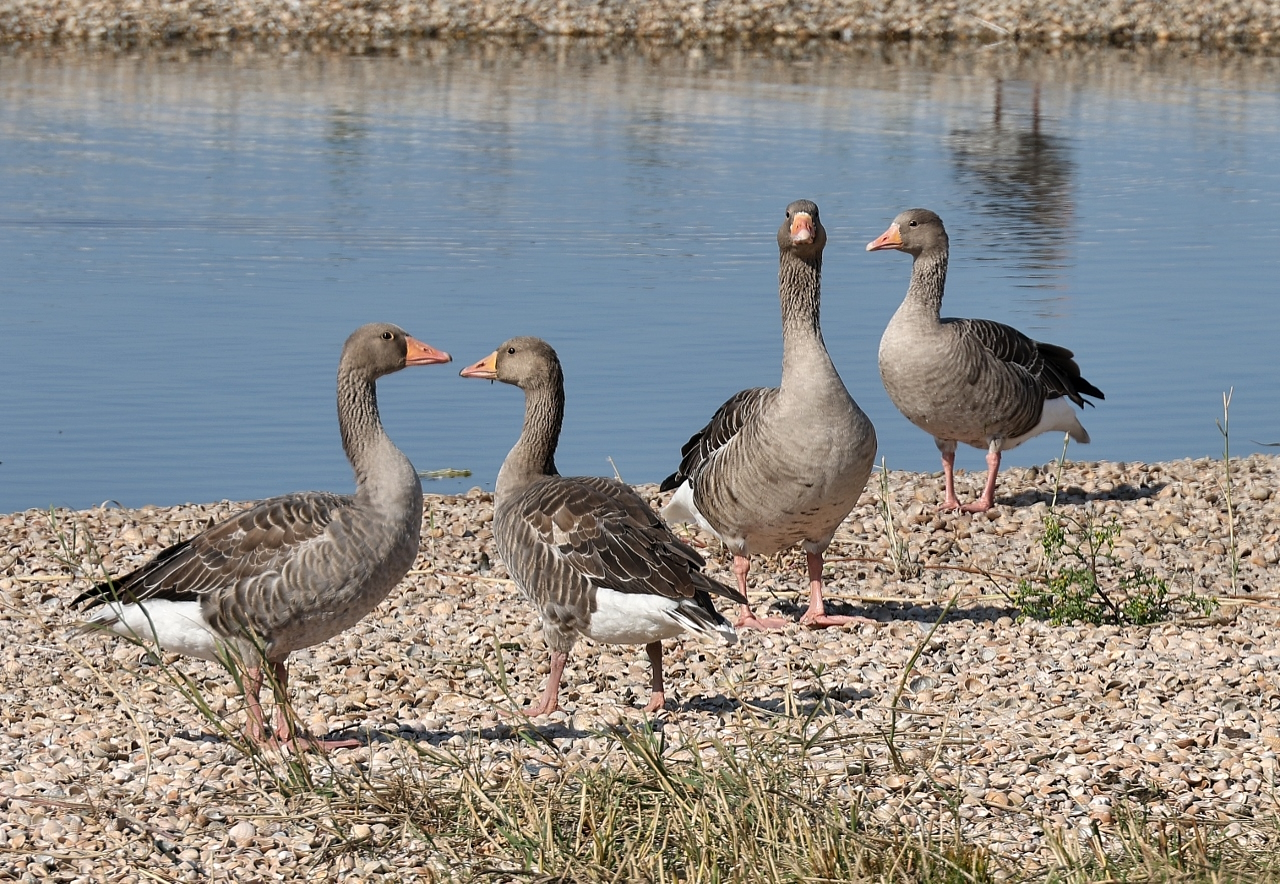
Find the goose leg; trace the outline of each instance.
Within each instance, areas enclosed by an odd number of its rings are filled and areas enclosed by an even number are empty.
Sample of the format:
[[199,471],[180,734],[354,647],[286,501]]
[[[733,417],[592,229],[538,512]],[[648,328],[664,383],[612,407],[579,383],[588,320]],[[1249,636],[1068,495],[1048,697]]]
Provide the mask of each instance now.
[[[292,735],[284,708],[277,708],[272,732],[268,732],[260,700],[260,692],[265,677],[261,666],[249,668],[246,674],[245,689],[248,720],[245,735],[251,741],[265,748],[287,749],[298,751],[304,747],[325,751],[341,748],[354,748],[364,744],[359,740],[320,740],[304,732]],[[287,695],[288,673],[284,661],[271,661],[272,673],[280,688],[280,697]]]
[[939,508],[940,512],[961,510],[961,506],[955,493],[954,482],[954,466],[956,447],[956,442],[946,442],[934,439],[940,451],[944,474],[945,500]]
[[975,501],[960,508],[962,512],[973,513],[984,512],[990,509],[994,504],[994,497],[1001,457],[998,439],[990,445],[986,460],[988,467],[988,474],[986,484],[982,496]]
[[551,657],[551,667],[544,693],[538,705],[525,711],[525,715],[531,718],[548,714],[558,709],[558,693],[563,673],[567,660],[567,652],[563,651],[553,650]]
[[248,720],[244,735],[252,742],[264,745],[270,741],[266,732],[265,721],[260,701],[260,693],[264,674],[259,666],[255,666],[248,669],[246,673],[244,688]]
[[[734,627],[740,629],[760,629],[764,630],[781,629],[786,626],[787,621],[780,618],[757,618],[749,604],[742,604],[740,616]],[[733,570],[737,580],[738,588],[743,597],[747,597],[747,576],[750,566],[749,557],[734,554]]]
[[828,615],[825,611],[825,604],[822,597],[823,584],[822,575],[823,554],[806,551],[807,567],[810,584],[810,596],[809,607],[800,620],[802,625],[814,629],[858,623],[875,624],[877,621],[864,617],[844,615]]
[[[321,739],[314,736],[304,729],[294,730],[290,725],[290,720],[283,707],[278,705],[275,718],[276,724],[274,738],[276,745],[297,752],[305,748],[322,751],[328,751],[345,748],[356,748],[365,744],[360,740],[352,738],[335,740]],[[285,661],[273,661],[273,674],[279,686],[279,698],[287,698],[288,672]]]
[[662,651],[661,640],[646,644],[645,648],[651,664],[652,675],[651,688],[651,696],[649,704],[645,708],[645,712],[658,712],[664,707],[665,699],[662,666]]

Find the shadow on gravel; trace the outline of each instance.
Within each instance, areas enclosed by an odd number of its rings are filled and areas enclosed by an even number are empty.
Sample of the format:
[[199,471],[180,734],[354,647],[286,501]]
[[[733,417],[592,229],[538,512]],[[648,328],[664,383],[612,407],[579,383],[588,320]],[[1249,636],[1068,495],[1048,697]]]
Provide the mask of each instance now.
[[[820,690],[810,688],[798,691],[790,699],[780,696],[744,701],[743,705],[751,709],[774,715],[796,717],[808,717],[822,711],[834,717],[846,717],[856,715],[860,705],[870,701],[874,695],[868,690],[849,687]],[[842,707],[835,704],[860,704],[855,707]]]
[[[1137,486],[1126,484],[1118,485],[1108,491],[1087,492],[1078,486],[1066,486],[1059,489],[1057,496],[1057,505],[1079,505],[1092,501],[1133,501],[1155,497],[1168,483],[1161,483]],[[1051,491],[1028,491],[1012,497],[998,500],[996,504],[1017,508],[1025,508],[1041,503],[1048,505],[1053,504],[1054,496]]]
[[[895,622],[908,621],[931,625],[937,621],[946,607],[945,603],[914,603],[896,602],[855,604],[826,599],[826,611],[830,615],[867,617],[877,622],[871,629],[882,628]],[[944,622],[950,623],[968,620],[975,622],[994,622],[1003,617],[1016,617],[1019,611],[1014,607],[985,604],[968,607],[956,607],[949,613]],[[770,611],[797,621],[807,608],[799,604],[779,600],[772,603]],[[845,629],[833,628],[824,631],[831,633],[844,631],[853,634],[866,626],[862,624],[855,624]]]

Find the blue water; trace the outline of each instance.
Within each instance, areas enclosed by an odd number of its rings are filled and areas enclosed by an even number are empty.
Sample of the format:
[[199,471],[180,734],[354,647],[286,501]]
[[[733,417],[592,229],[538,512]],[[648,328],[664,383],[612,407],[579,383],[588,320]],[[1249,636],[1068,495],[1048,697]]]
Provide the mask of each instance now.
[[[680,444],[736,389],[778,382],[780,353],[774,234],[789,200],[816,199],[829,234],[823,284],[823,334],[850,391],[872,418],[890,468],[937,470],[934,444],[897,413],[878,383],[877,339],[907,287],[909,258],[863,250],[900,209],[921,204],[942,214],[952,238],[946,314],[994,318],[1075,350],[1085,374],[1108,398],[1083,418],[1095,441],[1073,458],[1150,461],[1221,454],[1221,394],[1233,386],[1232,451],[1280,440],[1280,390],[1274,344],[1280,332],[1280,68],[1275,59],[1105,51],[1021,57],[1001,48],[944,52],[829,46],[816,51],[624,51],[567,43],[519,50],[423,44],[398,57],[222,55],[199,58],[0,55],[0,509],[250,499],[293,490],[351,488],[335,425],[333,377],[341,341],[362,322],[390,320],[456,357],[453,366],[410,369],[379,383],[387,430],[420,469],[470,468],[472,477],[427,483],[436,492],[491,485],[522,418],[518,390],[459,379],[456,371],[518,333],[544,336],[559,350],[567,372],[568,414],[557,463],[564,473],[620,473],[630,482],[657,481],[676,466]],[[1007,456],[1008,463],[1045,463],[1059,454],[1060,439],[1042,436]],[[963,450],[958,464],[981,470],[981,452]]]

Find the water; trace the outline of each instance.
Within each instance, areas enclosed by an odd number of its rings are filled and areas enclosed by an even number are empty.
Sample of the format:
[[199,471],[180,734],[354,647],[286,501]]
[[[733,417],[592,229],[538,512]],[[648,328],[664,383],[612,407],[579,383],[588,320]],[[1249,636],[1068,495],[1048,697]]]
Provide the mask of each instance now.
[[[421,44],[400,57],[267,56],[243,53],[197,58],[0,54],[0,512],[51,505],[166,504],[352,487],[335,426],[333,377],[341,341],[362,322],[391,320],[456,357],[453,366],[410,369],[379,383],[387,430],[420,469],[470,468],[472,477],[427,483],[430,491],[489,486],[521,423],[519,391],[457,378],[457,371],[517,333],[545,336],[567,367],[568,411],[558,462],[563,473],[620,473],[630,482],[657,481],[676,466],[680,444],[736,389],[778,382],[780,353],[774,232],[792,198],[816,199],[829,234],[824,275],[823,334],[852,394],[873,419],[890,468],[937,470],[933,442],[898,414],[880,387],[875,361],[879,335],[907,288],[909,258],[862,251],[900,209],[921,204],[941,213],[952,238],[946,314],[1002,319],[1036,337],[1070,347],[1108,400],[1083,416],[1095,442],[1073,457],[1132,461],[1220,455],[1221,393],[1233,386],[1232,447],[1242,455],[1280,437],[1280,390],[1273,347],[1280,327],[1280,66],[1275,59],[1108,51],[1025,56],[1001,49],[945,51],[833,46],[805,51],[608,50],[574,42],[517,49]],[[1007,456],[1010,463],[1045,463],[1058,455],[1060,440],[1042,436]],[[981,470],[982,453],[963,449],[959,465]]]

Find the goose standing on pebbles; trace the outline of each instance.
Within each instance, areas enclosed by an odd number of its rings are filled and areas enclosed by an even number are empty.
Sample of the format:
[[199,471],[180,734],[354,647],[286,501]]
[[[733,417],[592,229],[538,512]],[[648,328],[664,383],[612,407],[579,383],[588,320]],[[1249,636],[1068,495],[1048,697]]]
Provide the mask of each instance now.
[[[859,500],[877,453],[873,424],[848,394],[827,352],[820,330],[820,274],[826,235],[815,204],[803,199],[789,205],[779,233],[779,284],[783,337],[782,379],[779,388],[753,388],[738,393],[721,406],[709,423],[684,445],[679,469],[661,484],[662,490],[677,489],[662,514],[667,520],[693,523],[718,537],[732,553],[739,591],[745,598],[750,555],[774,553],[801,542],[805,548],[810,589],[809,605],[800,623],[814,628],[862,622],[866,619],[827,614],[822,597],[822,558],[837,528]],[[788,621],[776,618],[757,618],[744,601],[737,627],[780,628]]]
[[521,435],[502,464],[495,487],[494,538],[498,553],[518,587],[535,605],[542,617],[544,634],[552,652],[550,675],[541,701],[524,713],[533,718],[558,709],[558,690],[569,652],[579,636],[614,644],[644,644],[652,666],[651,696],[645,712],[659,711],[665,703],[661,641],[687,630],[735,643],[736,631],[714,607],[710,595],[720,595],[742,602],[745,598],[702,573],[703,560],[694,550],[678,539],[631,487],[609,478],[560,476],[553,462],[565,410],[562,367],[554,350],[539,338],[517,337],[460,373],[463,377],[496,380],[519,387],[525,393],[525,415]]
[[387,436],[379,419],[375,380],[407,366],[449,363],[449,355],[412,338],[394,324],[369,324],[354,331],[343,347],[337,378],[338,416],[344,450],[355,472],[357,489],[353,496],[306,491],[268,499],[186,541],[167,548],[138,570],[93,587],[74,601],[102,607],[86,625],[154,642],[165,650],[216,661],[229,655],[248,664],[244,687],[248,717],[247,736],[256,743],[297,748],[301,745],[331,748],[359,745],[359,741],[326,741],[291,732],[288,717],[279,709],[273,734],[268,734],[259,698],[265,666],[269,666],[282,694],[287,686],[286,658],[290,652],[322,642],[355,624],[387,595],[411,567],[418,553],[423,503],[420,481],[412,464]]
[[[982,513],[992,507],[1002,453],[1034,436],[1051,431],[1065,432],[1080,444],[1091,441],[1071,404],[1084,408],[1086,395],[1104,400],[1104,393],[1084,379],[1070,349],[1035,341],[1009,326],[988,320],[940,318],[948,260],[949,240],[940,218],[930,210],[916,208],[899,213],[885,233],[867,245],[867,251],[900,250],[914,256],[908,293],[884,332],[879,349],[879,369],[888,396],[909,421],[934,436],[944,467],[945,500],[940,509]],[[987,451],[988,476],[981,498],[961,507],[954,490],[954,460],[958,441]]]

